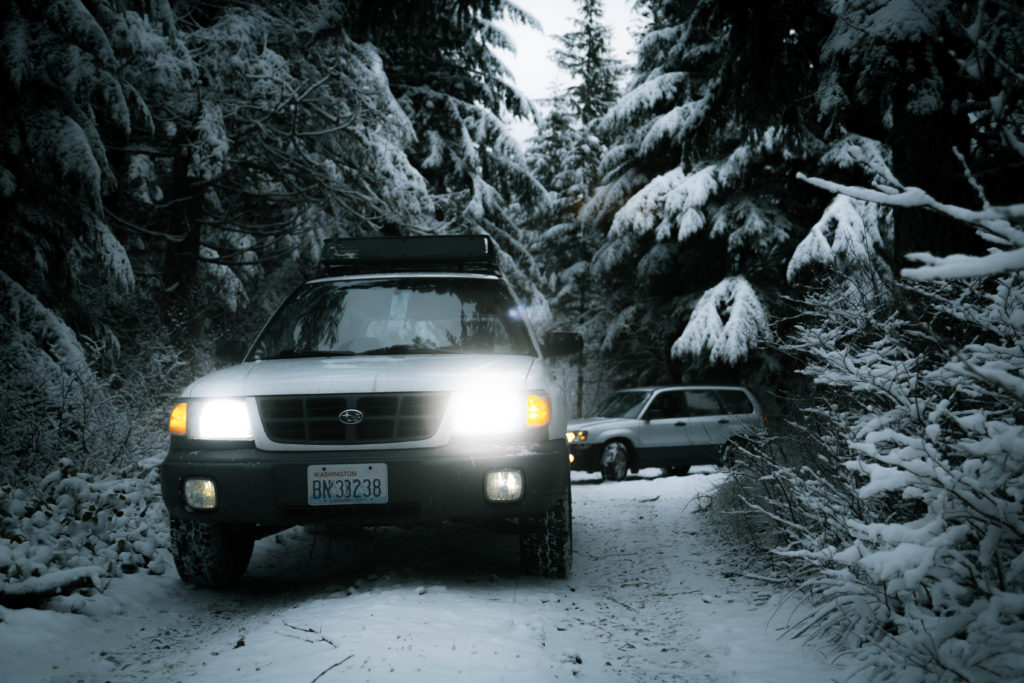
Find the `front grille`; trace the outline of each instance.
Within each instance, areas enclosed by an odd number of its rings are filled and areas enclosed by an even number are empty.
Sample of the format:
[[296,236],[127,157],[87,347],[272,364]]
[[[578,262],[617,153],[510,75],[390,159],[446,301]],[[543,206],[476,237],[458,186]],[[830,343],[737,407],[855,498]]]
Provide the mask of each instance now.
[[[280,443],[315,444],[356,444],[401,442],[428,439],[436,433],[448,401],[448,393],[412,393],[398,394],[289,396],[257,397],[257,403],[264,430],[271,440]],[[353,408],[363,413],[363,421],[353,425],[343,423],[339,417],[342,412]]]

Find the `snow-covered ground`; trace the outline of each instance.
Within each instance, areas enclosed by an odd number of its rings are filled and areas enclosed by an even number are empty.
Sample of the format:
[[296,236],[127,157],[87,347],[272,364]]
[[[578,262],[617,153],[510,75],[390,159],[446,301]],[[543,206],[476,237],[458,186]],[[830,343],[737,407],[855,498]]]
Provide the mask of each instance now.
[[595,476],[574,474],[575,565],[570,580],[545,580],[517,575],[517,537],[459,525],[413,530],[387,528],[333,535],[295,528],[257,543],[251,567],[236,591],[218,592],[185,586],[172,569],[162,576],[141,573],[113,580],[100,598],[83,599],[82,614],[0,608],[0,677],[5,681],[135,681],[142,680],[279,681],[655,681],[844,681],[852,674],[814,648],[786,637],[784,627],[800,607],[744,573],[704,532],[700,501],[725,475],[697,467],[691,476],[662,478],[652,469],[623,482],[603,483]]

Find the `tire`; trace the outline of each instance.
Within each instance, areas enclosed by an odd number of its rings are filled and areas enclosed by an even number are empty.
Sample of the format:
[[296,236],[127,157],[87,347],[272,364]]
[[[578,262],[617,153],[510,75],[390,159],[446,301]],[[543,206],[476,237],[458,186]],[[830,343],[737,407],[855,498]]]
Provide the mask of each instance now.
[[683,465],[679,466],[674,466],[662,468],[662,473],[664,477],[673,476],[683,476],[689,473],[691,466],[689,465]]
[[530,575],[551,578],[564,578],[568,576],[571,568],[573,547],[572,531],[571,489],[567,488],[566,492],[560,501],[537,516],[524,517],[520,521],[520,558],[523,572]]
[[628,467],[629,451],[625,443],[621,441],[611,441],[604,445],[600,461],[602,477],[606,480],[613,481],[620,481],[625,479]]
[[197,586],[219,588],[233,585],[246,570],[252,553],[254,542],[253,536],[230,525],[196,521],[170,519],[171,549],[179,575],[184,582]]

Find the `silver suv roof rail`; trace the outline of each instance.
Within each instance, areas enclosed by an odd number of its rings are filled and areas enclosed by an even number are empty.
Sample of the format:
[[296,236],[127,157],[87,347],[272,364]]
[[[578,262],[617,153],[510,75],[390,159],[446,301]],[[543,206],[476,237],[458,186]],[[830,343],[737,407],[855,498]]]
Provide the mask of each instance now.
[[466,272],[498,274],[497,251],[491,239],[484,235],[454,235],[448,236],[349,238],[331,238],[325,240],[320,264],[328,275],[383,272]]

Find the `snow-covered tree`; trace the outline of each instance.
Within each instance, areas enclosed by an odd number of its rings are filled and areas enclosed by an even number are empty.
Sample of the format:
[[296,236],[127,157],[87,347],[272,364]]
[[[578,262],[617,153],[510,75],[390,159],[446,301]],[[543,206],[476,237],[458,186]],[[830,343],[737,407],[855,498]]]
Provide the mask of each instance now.
[[[810,65],[827,28],[822,2],[734,3],[695,0],[688,2],[644,2],[652,21],[640,41],[637,67],[629,89],[601,120],[601,128],[612,140],[601,162],[601,184],[581,216],[607,236],[593,263],[607,287],[607,308],[600,315],[607,348],[618,351],[636,344],[665,359],[647,381],[699,375],[707,370],[711,346],[673,344],[690,319],[709,320],[694,310],[705,293],[728,287],[741,273],[750,288],[744,291],[757,305],[738,307],[735,314],[762,315],[784,275],[785,247],[813,202],[792,178],[799,161],[821,151],[805,106],[817,87]],[[738,339],[745,348],[715,355],[712,365],[726,366],[742,361],[765,339],[759,317],[736,326],[756,333]],[[633,319],[646,320],[642,336],[609,322],[631,309]],[[702,357],[688,355],[701,348]]]
[[554,53],[556,64],[573,77],[573,83],[568,87],[565,97],[575,117],[585,126],[605,114],[618,98],[622,66],[611,54],[611,31],[602,21],[604,12],[602,0],[578,0],[578,15],[574,20],[574,30],[556,37],[562,47]]
[[[1021,21],[1010,9],[994,9],[999,3],[960,3],[949,0],[855,0],[836,5],[836,20],[821,53],[821,86],[817,92],[819,116],[834,140],[844,140],[843,133],[849,131],[883,143],[889,149],[891,171],[904,184],[919,187],[949,202],[969,205],[977,198],[964,173],[964,155],[971,155],[972,138],[977,143],[979,127],[971,123],[974,113],[992,109],[968,81],[957,55],[970,43],[965,28],[987,13],[1001,12],[1010,24],[992,29],[993,47],[1004,48],[1014,45],[1013,26]],[[921,213],[896,210],[893,253],[899,267],[905,254],[927,248],[940,253],[979,252],[984,246],[952,221]],[[1005,196],[1005,181],[992,179],[990,191]],[[994,87],[995,83],[984,83],[983,88]]]
[[[118,156],[133,137],[153,128],[154,113],[138,78],[142,71],[164,78],[170,88],[179,83],[175,61],[182,51],[180,42],[161,39],[161,17],[169,10],[163,2],[146,3],[153,23],[143,17],[136,4],[102,1],[93,3],[65,2],[1,2],[0,7],[0,194],[0,217],[5,243],[0,259],[0,319],[0,392],[8,408],[0,439],[0,481],[9,482],[10,476],[36,474],[66,457],[77,466],[117,466],[138,455],[140,428],[150,418],[143,407],[110,390],[132,378],[135,369],[122,368],[120,357],[126,347],[149,336],[138,329],[145,313],[135,309],[148,282],[132,259],[130,238],[108,210],[108,200],[128,182],[120,171]],[[157,391],[165,380],[144,370],[146,391]],[[157,353],[160,344],[149,349],[158,368]]]
[[542,302],[537,285],[539,273],[521,234],[516,208],[532,209],[545,201],[545,192],[529,169],[523,150],[502,121],[507,117],[532,117],[533,105],[512,85],[510,74],[495,52],[496,48],[512,49],[509,39],[495,22],[502,17],[533,25],[536,20],[507,0],[407,0],[385,3],[370,0],[338,4],[354,39],[371,41],[379,50],[390,87],[415,132],[415,139],[406,147],[413,165],[426,179],[434,200],[434,213],[438,224],[423,229],[458,233],[483,232],[494,238],[502,252],[502,265],[521,293]]
[[167,112],[166,135],[155,144],[169,146],[174,161],[164,166],[140,153],[142,169],[155,172],[148,182],[163,186],[164,201],[153,207],[137,206],[132,220],[145,223],[138,211],[154,213],[171,237],[163,267],[164,289],[170,293],[164,308],[173,314],[182,308],[189,336],[200,334],[193,321],[212,318],[208,302],[231,314],[246,303],[246,290],[276,266],[296,260],[315,260],[324,236],[396,233],[417,229],[432,219],[433,205],[424,179],[408,160],[404,149],[416,135],[392,93],[379,56],[373,46],[352,42],[336,9],[317,3],[250,3],[240,6],[210,7],[188,13],[177,29],[191,52],[197,84],[193,97],[178,95],[176,106]]
[[[780,574],[798,577],[816,605],[798,631],[829,636],[879,680],[1003,680],[1020,677],[1024,641],[1024,356],[1021,345],[1024,329],[1024,215],[1019,182],[1013,195],[1006,184],[1024,158],[1018,147],[1024,103],[1020,98],[1024,13],[1013,5],[980,2],[964,5],[894,2],[837,4],[840,16],[824,55],[841,54],[854,69],[826,70],[826,86],[839,75],[856,79],[851,98],[839,87],[820,90],[829,106],[861,110],[835,117],[827,168],[856,182],[800,178],[836,196],[793,253],[788,275],[812,285],[786,341],[786,351],[803,361],[805,411],[796,437],[781,432],[773,443],[752,451],[746,470],[756,476],[734,478],[744,508],[781,563]],[[959,165],[951,197],[905,181],[931,163],[941,173],[945,154]],[[964,138],[919,138],[920,156],[905,145],[910,121],[919,121],[925,134],[956,125],[965,105],[971,113]],[[900,268],[893,278],[874,246],[887,242],[890,223]],[[955,47],[949,57],[961,70],[942,71],[941,38]],[[868,283],[855,298],[848,295],[851,282]],[[972,189],[966,202],[957,198],[957,183]],[[802,273],[814,269],[825,276],[809,282]],[[880,141],[865,137],[871,122]]]
[[[551,202],[529,218],[534,232],[533,249],[550,276],[547,283],[555,316],[574,327],[586,325],[589,291],[589,263],[599,242],[599,236],[592,226],[578,219],[580,210],[589,199],[598,180],[598,164],[607,147],[596,124],[617,98],[623,69],[620,62],[611,56],[610,31],[602,21],[604,4],[598,0],[580,0],[573,31],[556,37],[562,46],[552,55],[556,64],[571,77],[571,83],[564,91],[553,94],[549,101],[551,111],[539,123],[537,137],[530,141],[529,159],[538,179],[550,191]],[[584,363],[588,352],[577,358],[575,397],[577,414],[583,410],[585,376]]]

